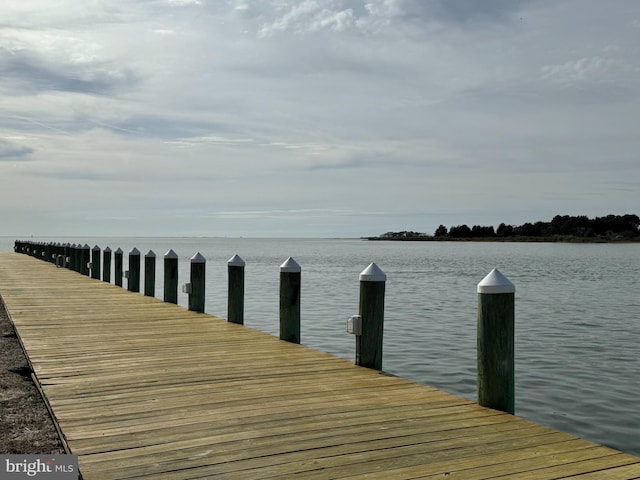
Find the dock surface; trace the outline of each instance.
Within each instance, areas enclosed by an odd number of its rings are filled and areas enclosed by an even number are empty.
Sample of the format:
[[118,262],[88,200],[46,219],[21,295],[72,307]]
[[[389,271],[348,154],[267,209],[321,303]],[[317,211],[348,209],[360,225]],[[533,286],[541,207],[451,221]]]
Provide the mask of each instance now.
[[165,480],[217,478],[244,479],[502,479],[541,480],[567,478],[586,480],[640,479],[640,459],[505,413],[481,407],[470,401],[415,382],[367,369],[311,348],[282,341],[273,336],[205,314],[199,314],[17,253],[0,254],[0,293],[68,451],[79,456],[80,470],[85,480],[144,478]]

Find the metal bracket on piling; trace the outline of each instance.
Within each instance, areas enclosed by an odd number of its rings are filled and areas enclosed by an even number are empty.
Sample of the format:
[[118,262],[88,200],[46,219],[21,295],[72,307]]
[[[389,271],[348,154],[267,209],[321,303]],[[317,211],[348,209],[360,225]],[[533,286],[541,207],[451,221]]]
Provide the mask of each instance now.
[[353,315],[347,319],[346,327],[347,333],[352,334],[358,336],[362,336],[362,317],[359,315]]

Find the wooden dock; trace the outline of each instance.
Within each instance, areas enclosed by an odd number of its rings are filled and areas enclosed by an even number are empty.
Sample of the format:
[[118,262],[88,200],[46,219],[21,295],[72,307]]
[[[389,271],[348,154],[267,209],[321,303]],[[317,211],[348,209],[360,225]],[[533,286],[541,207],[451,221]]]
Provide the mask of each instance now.
[[212,478],[239,479],[370,479],[462,479],[515,478],[525,480],[570,478],[583,480],[640,478],[640,459],[474,403],[427,386],[353,365],[348,361],[207,315],[198,313],[108,284],[24,255],[0,253],[0,292],[69,452],[79,455],[80,469],[85,480],[142,478],[163,480]]

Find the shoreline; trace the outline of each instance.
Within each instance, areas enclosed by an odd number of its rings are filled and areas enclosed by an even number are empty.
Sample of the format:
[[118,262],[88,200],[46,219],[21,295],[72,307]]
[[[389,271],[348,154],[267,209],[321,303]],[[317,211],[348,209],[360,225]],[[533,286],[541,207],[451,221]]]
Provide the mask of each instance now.
[[491,242],[496,243],[560,243],[583,244],[631,244],[640,243],[640,238],[630,238],[612,239],[597,237],[581,237],[565,236],[543,237],[472,237],[464,238],[458,237],[454,238],[444,237],[425,236],[389,237],[371,236],[373,237],[361,237],[361,240],[374,241],[420,242],[478,242],[487,243]]

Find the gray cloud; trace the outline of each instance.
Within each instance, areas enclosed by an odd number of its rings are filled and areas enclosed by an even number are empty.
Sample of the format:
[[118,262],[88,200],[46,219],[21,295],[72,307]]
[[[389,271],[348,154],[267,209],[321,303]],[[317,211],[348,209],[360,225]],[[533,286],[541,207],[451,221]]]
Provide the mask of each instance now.
[[81,119],[79,123],[85,125],[91,125],[107,129],[117,134],[141,136],[145,137],[169,139],[197,137],[209,134],[228,134],[232,129],[224,124],[192,118],[186,118],[180,115],[151,115],[139,114],[119,120],[102,122],[88,118]]
[[267,37],[286,32],[297,34],[307,34],[325,31],[344,32],[359,30],[369,33],[376,33],[388,26],[396,27],[408,22],[420,25],[437,22],[466,25],[478,21],[491,23],[506,21],[523,8],[537,0],[344,0],[329,0],[318,2],[313,0],[263,3],[261,8],[251,7],[247,3],[236,0],[235,11],[247,19],[260,19],[262,24],[258,31],[259,36]]
[[476,0],[401,0],[401,3],[405,4],[406,11],[409,16],[428,17],[434,16],[439,19],[444,21],[460,23],[467,23],[474,20],[489,21],[503,21],[529,4],[533,3],[536,0],[484,0],[480,1]]
[[3,80],[15,90],[36,92],[41,91],[60,91],[104,95],[115,93],[124,88],[131,87],[137,84],[140,80],[130,71],[121,69],[112,71],[109,64],[54,64],[43,59],[36,55],[24,51],[10,52],[0,49],[0,69],[3,73]]
[[21,145],[16,145],[15,143],[0,139],[0,161],[8,161],[23,160],[27,157],[35,152],[33,148]]

